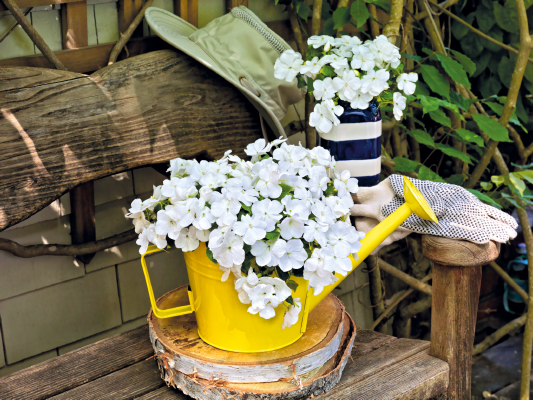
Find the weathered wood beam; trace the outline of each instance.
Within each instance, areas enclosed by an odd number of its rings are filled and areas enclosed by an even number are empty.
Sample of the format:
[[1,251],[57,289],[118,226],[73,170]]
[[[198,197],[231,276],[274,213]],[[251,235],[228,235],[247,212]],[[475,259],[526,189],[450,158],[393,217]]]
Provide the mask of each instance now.
[[497,258],[499,254],[499,244],[492,242],[482,245],[439,237],[423,235],[422,244],[424,256],[433,262],[432,296],[431,336],[430,354],[449,363],[450,371],[448,391],[448,399],[455,400],[471,399],[471,364],[481,280],[481,267]]
[[[33,7],[46,6],[56,4],[62,4],[78,2],[84,0],[14,0],[20,9],[24,8]],[[0,11],[4,11],[8,9],[0,1]]]
[[83,183],[137,167],[165,162],[176,157],[193,158],[202,152],[216,160],[229,148],[243,156],[244,146],[262,136],[256,110],[235,87],[191,58],[177,51],[165,50],[138,56],[102,69],[90,76],[86,76],[67,72],[25,68],[0,68],[0,87],[5,88],[3,82],[8,82],[9,89],[3,91],[0,97],[0,147],[0,231],[22,221],[52,202],[64,193]]

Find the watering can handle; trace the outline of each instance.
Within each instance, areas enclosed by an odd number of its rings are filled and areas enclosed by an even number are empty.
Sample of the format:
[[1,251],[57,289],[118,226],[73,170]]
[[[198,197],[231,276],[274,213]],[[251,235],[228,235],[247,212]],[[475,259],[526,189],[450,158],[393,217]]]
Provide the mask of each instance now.
[[145,259],[146,255],[164,250],[165,249],[160,249],[155,246],[149,246],[147,251],[143,254],[141,258],[141,262],[146,282],[151,305],[153,312],[157,318],[166,318],[188,314],[194,312],[194,299],[191,291],[189,289],[188,294],[190,305],[177,307],[169,309],[163,310],[157,307],[151,283]]

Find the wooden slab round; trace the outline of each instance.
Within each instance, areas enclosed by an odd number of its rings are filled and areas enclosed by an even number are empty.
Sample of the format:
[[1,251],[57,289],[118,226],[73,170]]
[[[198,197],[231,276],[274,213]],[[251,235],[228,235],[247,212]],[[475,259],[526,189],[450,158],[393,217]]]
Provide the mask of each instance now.
[[[271,382],[277,382],[281,380],[291,380],[310,373],[309,379],[323,372],[323,368],[338,352],[342,345],[345,334],[347,315],[341,302],[334,296],[330,294],[309,315],[306,333],[295,343],[282,349],[259,353],[238,353],[217,349],[203,342],[198,335],[194,313],[173,318],[159,319],[150,311],[148,316],[151,340],[158,357],[169,370],[169,376],[179,373],[209,382],[227,382],[243,384]],[[157,301],[159,308],[169,308],[188,304],[187,287],[183,286],[164,295]]]

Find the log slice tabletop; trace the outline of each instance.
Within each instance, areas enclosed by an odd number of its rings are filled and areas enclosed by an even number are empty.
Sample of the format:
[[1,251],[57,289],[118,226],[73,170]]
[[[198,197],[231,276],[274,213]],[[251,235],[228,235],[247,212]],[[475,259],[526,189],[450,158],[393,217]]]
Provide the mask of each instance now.
[[[159,357],[166,359],[165,363],[174,371],[204,379],[217,379],[236,383],[247,384],[251,382],[275,382],[317,372],[333,358],[340,348],[350,327],[350,323],[345,323],[348,317],[341,302],[335,296],[330,294],[309,314],[307,330],[299,340],[289,346],[273,351],[254,353],[239,353],[218,349],[202,341],[198,334],[194,313],[171,318],[159,319],[150,311],[148,318],[152,343]],[[157,301],[158,307],[165,309],[188,304],[187,286],[183,286],[165,294]],[[355,327],[351,336],[355,336]]]

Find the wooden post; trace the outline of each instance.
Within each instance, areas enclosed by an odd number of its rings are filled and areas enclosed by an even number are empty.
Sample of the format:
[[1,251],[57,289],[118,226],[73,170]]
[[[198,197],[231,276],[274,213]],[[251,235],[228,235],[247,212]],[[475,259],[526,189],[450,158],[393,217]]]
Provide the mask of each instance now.
[[183,19],[195,26],[198,27],[198,0],[174,0],[174,10],[175,14],[179,16]]
[[248,7],[248,0],[226,0],[227,10],[228,13],[232,8],[237,7],[238,7],[241,5]]
[[63,49],[73,49],[88,46],[87,12],[87,1],[78,1],[80,2],[62,4],[61,11],[62,9],[62,17],[61,21],[63,40]]
[[422,245],[424,255],[433,262],[431,335],[430,354],[449,363],[450,371],[448,391],[448,400],[454,399],[463,400],[471,398],[471,363],[481,279],[481,270],[482,266],[496,259],[499,253],[500,245],[494,242],[481,245],[468,242],[432,236],[423,236]]
[[[140,11],[143,5],[141,0],[119,0],[118,5],[118,11],[119,29],[120,35],[124,34]],[[132,37],[138,37],[142,36],[142,28],[138,28],[132,35]]]

